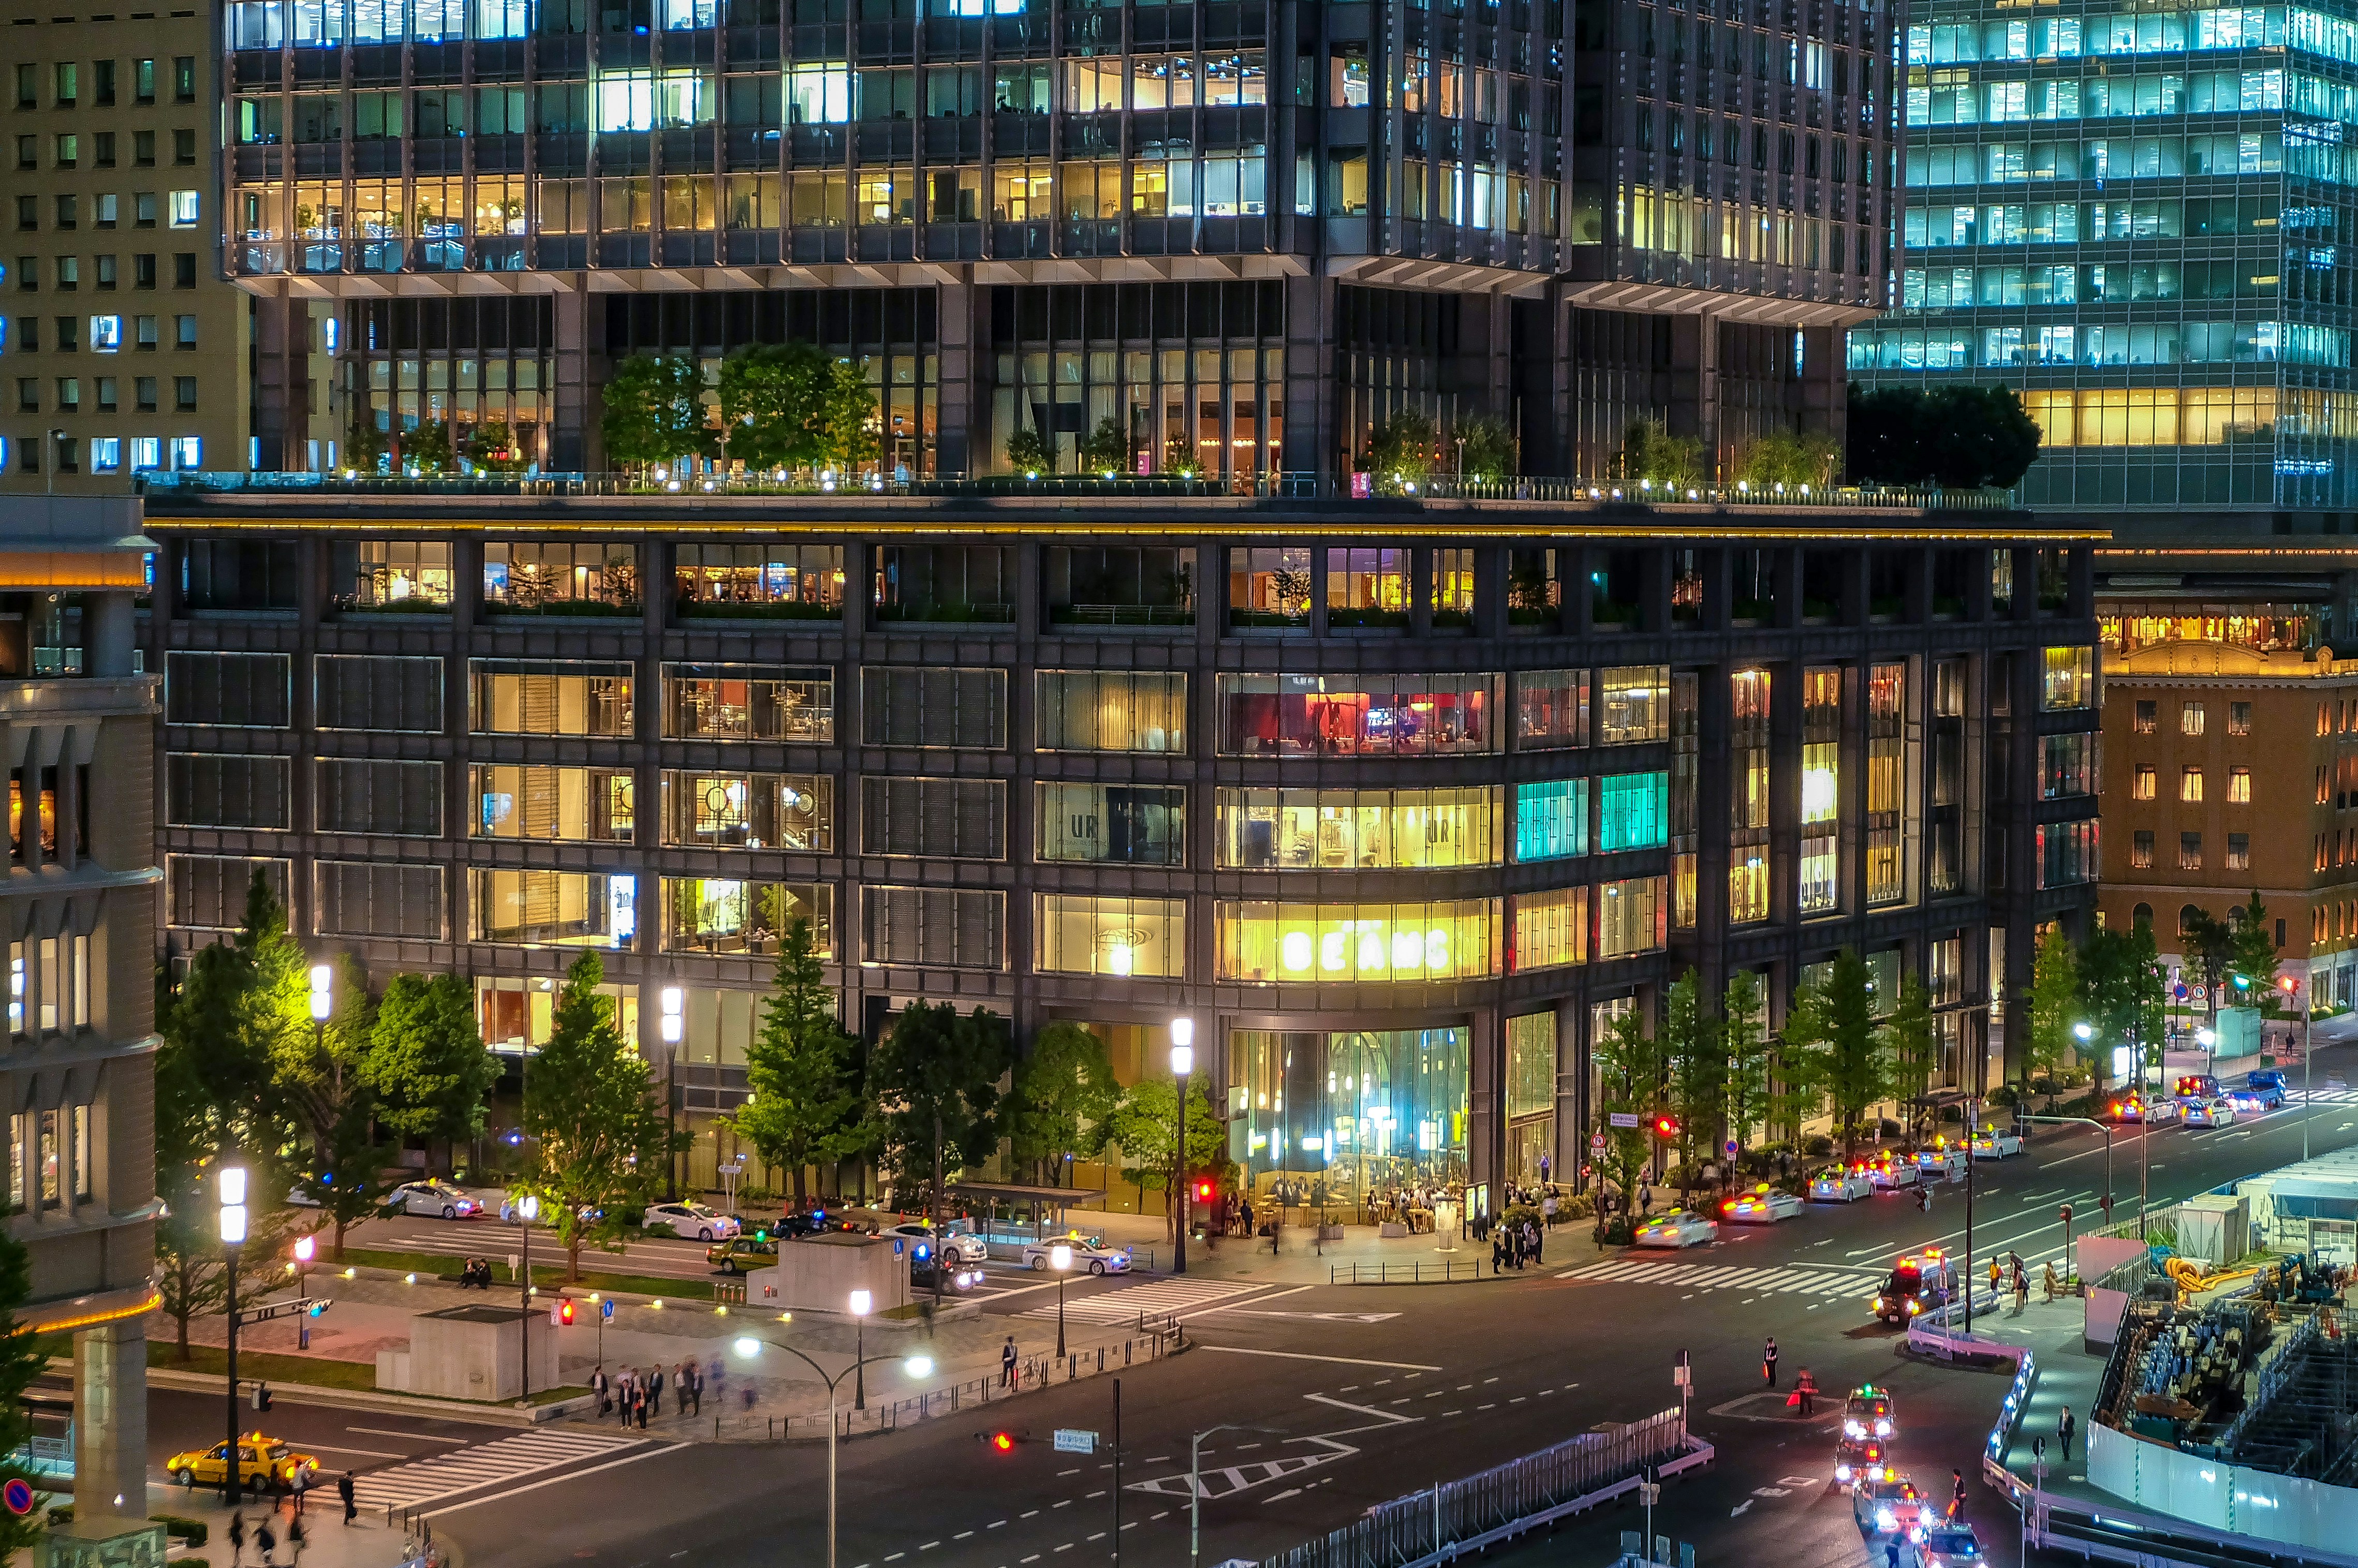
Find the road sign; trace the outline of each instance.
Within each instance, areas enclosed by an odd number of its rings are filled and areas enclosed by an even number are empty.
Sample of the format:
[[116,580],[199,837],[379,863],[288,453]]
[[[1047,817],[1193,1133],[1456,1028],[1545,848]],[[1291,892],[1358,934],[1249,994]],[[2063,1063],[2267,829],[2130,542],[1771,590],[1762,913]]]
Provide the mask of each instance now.
[[238,1314],[240,1326],[245,1326],[274,1320],[280,1317],[298,1314],[319,1315],[312,1310],[317,1307],[321,1311],[333,1303],[330,1300],[303,1297],[278,1302],[250,1309],[242,1309]]
[[606,1300],[600,1303],[601,1319],[611,1320],[614,1315],[615,1304],[612,1300]]
[[1086,1454],[1093,1454],[1098,1436],[1094,1430],[1074,1429],[1055,1429],[1054,1446],[1055,1452]]
[[11,1512],[20,1517],[29,1513],[35,1503],[34,1490],[27,1481],[21,1477],[11,1477],[0,1490],[0,1497]]
[[1615,1128],[1637,1129],[1643,1125],[1643,1118],[1637,1113],[1608,1113],[1609,1124]]
[[1606,1146],[1606,1138],[1603,1132],[1592,1133],[1590,1141],[1590,1147],[1592,1151],[1603,1152]]
[[1739,1146],[1736,1140],[1731,1139],[1725,1141],[1723,1147],[1725,1153],[1730,1156],[1734,1156],[1738,1153]]

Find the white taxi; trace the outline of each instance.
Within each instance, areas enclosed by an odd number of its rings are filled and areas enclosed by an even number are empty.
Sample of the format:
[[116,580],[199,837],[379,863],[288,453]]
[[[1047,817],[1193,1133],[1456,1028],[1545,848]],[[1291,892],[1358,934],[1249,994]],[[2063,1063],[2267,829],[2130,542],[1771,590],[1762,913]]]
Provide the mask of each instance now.
[[1715,1242],[1718,1228],[1716,1221],[1684,1209],[1675,1209],[1647,1221],[1637,1227],[1633,1244],[1639,1247],[1679,1249]]
[[1811,1182],[1809,1195],[1810,1201],[1826,1203],[1849,1203],[1872,1196],[1876,1189],[1874,1179],[1863,1170],[1831,1167],[1819,1173]]

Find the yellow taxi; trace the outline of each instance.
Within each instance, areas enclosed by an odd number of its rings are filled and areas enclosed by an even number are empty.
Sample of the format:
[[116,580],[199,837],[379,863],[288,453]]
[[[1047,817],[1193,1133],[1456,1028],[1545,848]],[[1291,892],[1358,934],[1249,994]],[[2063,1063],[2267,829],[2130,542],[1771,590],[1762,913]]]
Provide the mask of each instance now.
[[[240,1485],[272,1489],[290,1487],[297,1471],[317,1472],[319,1465],[314,1456],[293,1450],[287,1444],[257,1431],[238,1438]],[[172,1478],[184,1486],[201,1484],[219,1485],[225,1481],[225,1444],[216,1444],[206,1448],[178,1453],[169,1458],[166,1466]]]

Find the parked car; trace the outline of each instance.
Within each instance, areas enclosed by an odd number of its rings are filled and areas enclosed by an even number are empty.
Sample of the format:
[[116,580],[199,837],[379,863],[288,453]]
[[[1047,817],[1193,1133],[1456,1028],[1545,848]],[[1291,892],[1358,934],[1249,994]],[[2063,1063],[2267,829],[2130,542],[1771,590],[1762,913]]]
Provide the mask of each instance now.
[[[290,1485],[297,1471],[318,1472],[319,1464],[313,1455],[294,1450],[283,1441],[258,1432],[241,1434],[237,1442],[240,1484],[260,1490],[283,1488]],[[226,1477],[226,1443],[216,1443],[205,1448],[175,1454],[167,1460],[167,1472],[183,1486],[222,1484]]]
[[1847,1170],[1840,1167],[1829,1167],[1812,1178],[1809,1191],[1809,1199],[1813,1202],[1853,1202],[1871,1196],[1876,1189],[1874,1179],[1863,1171]]
[[[954,1263],[966,1264],[983,1262],[988,1260],[988,1249],[981,1237],[952,1228],[941,1235],[937,1249]],[[884,1227],[878,1234],[904,1238],[931,1249],[936,1246],[936,1231],[930,1224],[924,1222],[909,1222]]]
[[1682,1209],[1675,1209],[1644,1223],[1637,1227],[1634,1238],[1635,1246],[1679,1249],[1716,1241],[1718,1224],[1708,1217]]
[[1895,1191],[1918,1184],[1920,1173],[1912,1155],[1886,1152],[1864,1161],[1855,1168],[1866,1174],[1878,1191]]
[[455,1185],[436,1177],[400,1184],[386,1196],[386,1209],[407,1216],[438,1216],[444,1219],[470,1218],[481,1214],[481,1203]]
[[2010,1130],[1992,1127],[1980,1130],[1974,1137],[1972,1146],[1974,1159],[2002,1160],[2024,1152],[2025,1141],[2021,1135]]
[[[525,1195],[512,1191],[503,1195],[499,1219],[507,1224],[523,1224],[521,1200]],[[579,1218],[585,1223],[593,1223],[603,1217],[604,1210],[591,1205],[582,1205],[578,1211]],[[535,1224],[548,1224],[553,1211],[545,1201],[538,1206]]]
[[1727,1224],[1769,1224],[1801,1216],[1805,1206],[1799,1197],[1762,1183],[1751,1191],[1738,1195],[1723,1202],[1722,1217]]
[[772,1266],[776,1261],[778,1242],[740,1235],[715,1243],[706,1249],[707,1261],[719,1273],[741,1276],[751,1269]]
[[678,1202],[647,1206],[642,1222],[642,1228],[651,1233],[667,1232],[676,1237],[708,1241],[738,1236],[743,1230],[740,1221],[698,1202]]
[[1967,1162],[1964,1149],[1951,1146],[1943,1137],[1931,1147],[1918,1150],[1914,1157],[1920,1181],[1955,1181],[1963,1179]]
[[2194,1100],[2187,1102],[2185,1108],[2185,1122],[2190,1127],[2217,1128],[2232,1125],[2236,1118],[2236,1110],[2231,1100],[2223,1096],[2208,1101]]
[[1101,1238],[1075,1231],[1065,1237],[1026,1243],[1021,1258],[1024,1268],[1044,1271],[1053,1267],[1052,1250],[1060,1246],[1071,1249],[1071,1269],[1097,1275],[1128,1272],[1130,1267],[1130,1250],[1110,1246]]

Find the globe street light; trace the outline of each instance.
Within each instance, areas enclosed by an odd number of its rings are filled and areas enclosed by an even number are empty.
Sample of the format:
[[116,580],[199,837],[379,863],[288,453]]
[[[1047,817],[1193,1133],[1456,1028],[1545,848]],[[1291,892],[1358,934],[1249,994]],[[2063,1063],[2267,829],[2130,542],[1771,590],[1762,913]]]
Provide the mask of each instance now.
[[1182,1015],[1172,1020],[1170,1030],[1172,1043],[1170,1059],[1177,1087],[1177,1148],[1173,1179],[1177,1186],[1177,1227],[1173,1272],[1183,1276],[1186,1271],[1186,1244],[1188,1229],[1187,1155],[1188,1088],[1193,1065],[1194,1020]]
[[1065,1281],[1072,1263],[1072,1250],[1069,1245],[1060,1242],[1050,1249],[1051,1268],[1055,1271],[1058,1292],[1057,1303],[1058,1334],[1056,1354],[1060,1359],[1066,1355],[1065,1330]]
[[540,1203],[536,1195],[525,1193],[514,1206],[523,1227],[522,1266],[518,1273],[520,1292],[520,1338],[522,1392],[518,1405],[528,1404],[530,1368],[529,1356],[529,1327],[532,1314],[529,1249],[530,1227],[539,1210]]
[[237,1277],[242,1247],[248,1236],[247,1171],[233,1161],[224,1162],[218,1173],[218,1232],[226,1250],[226,1359],[224,1476],[223,1490],[225,1507],[238,1506],[241,1479],[239,1459],[239,1416],[237,1403]]
[[[826,1386],[829,1396],[829,1433],[827,1444],[827,1568],[837,1568],[837,1444],[840,1424],[838,1400],[840,1379],[847,1375],[864,1376],[865,1357],[856,1359],[852,1367],[842,1368],[831,1377],[808,1355],[790,1345],[768,1345],[794,1356],[811,1368]],[[903,1359],[903,1371],[914,1379],[930,1377],[935,1369],[931,1358],[918,1354]],[[754,1360],[768,1343],[748,1335],[736,1339],[733,1347],[741,1359]],[[867,1292],[854,1292],[855,1301],[869,1296]],[[881,1361],[892,1358],[881,1356],[875,1359]],[[856,1310],[864,1314],[864,1305]]]
[[864,1411],[864,1373],[858,1369],[864,1365],[864,1319],[872,1307],[872,1296],[870,1291],[863,1289],[851,1292],[849,1298],[849,1310],[856,1322],[855,1378],[855,1409]]
[[[297,1274],[299,1299],[307,1295],[308,1266],[315,1255],[316,1242],[312,1236],[308,1234],[295,1240],[292,1248],[293,1268]],[[298,1316],[298,1350],[309,1349],[309,1315],[307,1312]]]

